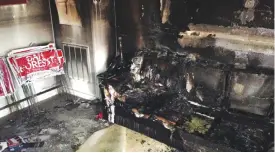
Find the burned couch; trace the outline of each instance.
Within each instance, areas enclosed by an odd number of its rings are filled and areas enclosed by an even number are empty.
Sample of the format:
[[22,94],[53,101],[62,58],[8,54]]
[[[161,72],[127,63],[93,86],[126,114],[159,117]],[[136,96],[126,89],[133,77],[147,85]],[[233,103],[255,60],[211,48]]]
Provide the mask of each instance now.
[[[184,151],[267,151],[274,140],[273,126],[273,91],[272,86],[274,83],[272,74],[254,74],[250,72],[236,70],[229,65],[224,64],[214,61],[200,59],[196,54],[190,54],[180,55],[176,53],[146,50],[138,52],[132,60],[131,66],[125,67],[115,67],[98,76],[101,83],[101,87],[105,102],[106,110],[106,115],[109,121],[122,125],[142,133]],[[255,84],[247,84],[249,80],[254,80]]]

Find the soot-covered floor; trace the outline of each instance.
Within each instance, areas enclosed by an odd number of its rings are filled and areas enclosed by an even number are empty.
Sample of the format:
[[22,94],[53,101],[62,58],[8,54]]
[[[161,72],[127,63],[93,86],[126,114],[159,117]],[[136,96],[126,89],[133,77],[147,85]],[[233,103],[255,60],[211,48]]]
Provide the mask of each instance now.
[[29,116],[28,109],[16,112],[9,115],[0,119],[0,140],[3,140],[7,138],[10,138],[15,135],[21,136],[32,140],[37,139],[45,142],[43,147],[30,148],[26,150],[28,151],[58,152],[62,151],[63,152],[76,151],[80,145],[84,143],[89,136],[95,132],[109,126],[108,122],[101,120],[95,120],[96,116],[100,111],[100,104],[98,100],[91,101],[87,101],[79,99],[77,104],[73,104],[69,101],[64,99],[68,96],[64,96],[59,95],[40,103],[36,106],[32,106],[32,110],[36,110],[37,107],[40,113],[33,114]]

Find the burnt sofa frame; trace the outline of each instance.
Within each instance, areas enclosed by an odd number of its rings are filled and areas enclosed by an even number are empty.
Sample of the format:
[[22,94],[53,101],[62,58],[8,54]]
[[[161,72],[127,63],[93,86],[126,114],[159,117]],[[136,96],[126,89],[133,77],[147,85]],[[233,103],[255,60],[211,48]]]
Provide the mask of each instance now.
[[[232,96],[232,91],[236,85],[236,74],[253,75],[261,77],[261,75],[269,77],[273,80],[273,70],[258,69],[258,70],[248,68],[244,70],[242,69],[237,69],[232,65],[224,64],[213,61],[205,60],[194,57],[193,55],[181,56],[174,53],[165,53],[164,56],[157,52],[140,52],[136,57],[142,56],[145,60],[148,57],[147,63],[140,67],[141,71],[137,72],[146,75],[146,66],[161,65],[158,61],[162,59],[173,65],[173,62],[183,64],[184,74],[192,74],[187,71],[195,72],[192,69],[198,69],[198,75],[204,75],[199,73],[204,70],[208,70],[213,69],[221,72],[218,75],[222,81],[217,81],[212,83],[218,86],[216,96],[211,99],[211,93],[207,95],[209,100],[205,103],[198,103],[199,100],[197,92],[186,92],[187,77],[185,76],[182,83],[186,83],[181,88],[181,94],[177,93],[174,97],[182,94],[187,95],[181,101],[194,103],[188,104],[192,110],[191,114],[177,114],[189,116],[199,115],[202,118],[211,120],[211,125],[207,132],[203,134],[195,131],[191,132],[181,128],[176,128],[172,130],[166,124],[177,127],[180,121],[172,119],[160,113],[162,108],[150,109],[155,106],[149,104],[149,108],[143,108],[143,113],[138,112],[139,102],[132,103],[133,99],[122,96],[125,91],[130,90],[127,84],[133,85],[133,75],[131,72],[130,64],[126,66],[122,64],[111,67],[105,72],[99,75],[100,87],[104,100],[105,99],[107,86],[110,85],[117,91],[120,97],[116,97],[115,103],[115,123],[129,128],[165,143],[182,151],[268,151],[270,143],[274,142],[273,134],[274,122],[273,124],[274,102],[264,108],[260,108],[258,113],[246,111],[245,109],[232,108]],[[173,89],[175,86],[168,87],[164,80],[162,83],[168,93],[174,93]],[[162,97],[158,99],[159,95],[153,95],[150,100],[147,99],[143,101],[159,101],[164,99]],[[106,120],[108,115],[108,110],[103,100],[104,109],[104,116]],[[146,85],[152,81],[150,79],[142,83]],[[166,74],[166,78],[173,77],[172,74]],[[199,84],[194,79],[193,81],[196,87]],[[264,131],[260,135],[254,134],[260,131]],[[218,131],[222,129],[232,129],[227,131]],[[142,117],[137,117],[137,113],[142,114]],[[152,62],[152,54],[156,63]],[[230,138],[224,138],[230,135],[234,136]],[[240,138],[233,137],[240,134]],[[216,71],[210,71],[210,75]],[[158,74],[155,71],[153,75]],[[169,99],[164,103],[168,103]],[[216,82],[221,82],[217,85]],[[136,88],[131,86],[131,89]]]

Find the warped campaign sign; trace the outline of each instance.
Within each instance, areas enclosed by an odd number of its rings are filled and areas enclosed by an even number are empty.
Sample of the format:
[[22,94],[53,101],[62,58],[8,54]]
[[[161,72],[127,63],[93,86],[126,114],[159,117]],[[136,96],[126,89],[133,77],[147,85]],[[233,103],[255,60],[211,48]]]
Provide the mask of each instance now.
[[64,60],[62,50],[58,49],[56,49],[54,44],[52,42],[51,44],[44,46],[31,47],[12,51],[8,54],[8,59],[7,59],[14,74],[19,82],[19,84],[23,84],[37,79],[41,79],[58,75],[64,74],[64,68],[63,70]]

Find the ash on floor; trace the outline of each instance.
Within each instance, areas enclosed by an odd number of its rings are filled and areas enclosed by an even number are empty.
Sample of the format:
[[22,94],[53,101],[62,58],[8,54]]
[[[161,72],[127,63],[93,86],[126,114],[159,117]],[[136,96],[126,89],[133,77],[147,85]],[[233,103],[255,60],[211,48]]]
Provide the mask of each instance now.
[[43,147],[29,148],[26,151],[50,152],[70,151],[76,151],[80,145],[84,143],[87,138],[93,133],[110,125],[107,122],[102,120],[96,121],[96,115],[100,112],[101,108],[99,101],[86,101],[79,99],[77,103],[75,104],[67,100],[65,100],[67,96],[57,96],[40,103],[36,106],[31,106],[32,115],[29,115],[30,110],[26,109],[13,113],[5,117],[0,119],[0,140],[4,140],[12,137],[16,135],[31,139],[32,140],[45,141]]

